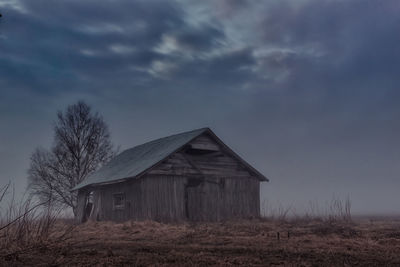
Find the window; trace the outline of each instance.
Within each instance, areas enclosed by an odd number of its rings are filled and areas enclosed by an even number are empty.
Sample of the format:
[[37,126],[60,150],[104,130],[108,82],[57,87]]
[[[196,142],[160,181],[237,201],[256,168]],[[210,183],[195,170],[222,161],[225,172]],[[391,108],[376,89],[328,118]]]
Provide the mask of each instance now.
[[114,209],[124,209],[125,205],[125,194],[123,193],[118,193],[113,195],[113,205]]

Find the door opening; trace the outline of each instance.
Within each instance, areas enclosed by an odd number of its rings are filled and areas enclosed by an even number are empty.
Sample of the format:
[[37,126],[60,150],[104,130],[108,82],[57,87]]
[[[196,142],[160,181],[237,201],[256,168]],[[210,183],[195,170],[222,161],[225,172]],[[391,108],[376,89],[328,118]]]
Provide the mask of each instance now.
[[84,215],[82,219],[82,222],[86,222],[90,217],[93,209],[93,191],[90,191],[86,196],[85,202]]
[[204,179],[200,178],[189,178],[186,184],[185,185],[184,198],[185,196],[185,215],[187,219],[191,221],[196,219],[197,215],[196,216],[198,206],[201,205],[200,200],[201,202],[201,198],[199,196],[201,193],[201,186],[204,182]]

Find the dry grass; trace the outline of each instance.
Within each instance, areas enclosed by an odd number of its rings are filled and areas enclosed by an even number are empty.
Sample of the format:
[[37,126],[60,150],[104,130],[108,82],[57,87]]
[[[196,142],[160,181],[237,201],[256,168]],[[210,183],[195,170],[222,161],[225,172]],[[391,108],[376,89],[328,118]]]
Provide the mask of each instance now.
[[[163,224],[151,221],[115,223],[109,222],[91,222],[75,226],[70,221],[57,218],[58,213],[39,205],[33,205],[29,200],[19,203],[11,202],[7,211],[0,216],[0,266],[146,266],[150,265],[177,266],[228,266],[233,265],[256,266],[274,265],[283,266],[400,266],[400,220],[393,220],[378,218],[356,222],[350,217],[350,202],[333,201],[325,217],[311,213],[306,216],[288,218],[289,209],[277,208],[277,216],[273,216],[269,219],[208,223]],[[3,198],[8,186],[0,190],[0,203]]]
[[[0,255],[2,266],[5,262],[18,260],[18,255],[25,253],[36,253],[39,248],[43,249],[55,243],[60,244],[70,237],[74,225],[63,222],[58,218],[59,210],[52,209],[48,203],[34,203],[30,198],[21,200],[17,202],[14,197],[14,190],[8,203],[0,212]],[[5,197],[9,192],[10,184],[0,188],[0,205]]]
[[122,223],[100,222],[91,222],[77,226],[70,239],[28,251],[21,251],[15,257],[1,258],[0,265],[40,265],[44,266],[55,265],[81,266],[126,265],[212,265],[216,266],[231,265],[263,266],[267,265],[296,266],[342,266],[346,265],[373,266],[400,266],[400,222],[387,220],[376,222],[348,223],[313,221],[284,222],[263,220],[217,223],[185,224],[163,224],[155,222],[128,222]]
[[344,222],[349,223],[352,221],[351,208],[351,201],[348,195],[344,200],[339,198],[333,195],[331,200],[323,205],[316,201],[312,202],[310,200],[309,204],[308,209],[300,215],[296,211],[292,206],[285,206],[280,203],[272,205],[265,199],[263,201],[261,211],[262,216],[273,220],[282,221],[303,221],[318,220],[330,223],[337,222]]

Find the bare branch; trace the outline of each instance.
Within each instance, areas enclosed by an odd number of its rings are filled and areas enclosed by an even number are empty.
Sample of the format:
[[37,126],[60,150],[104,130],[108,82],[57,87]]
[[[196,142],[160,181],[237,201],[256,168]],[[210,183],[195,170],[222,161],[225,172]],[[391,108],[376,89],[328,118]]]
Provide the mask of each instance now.
[[0,189],[0,202],[1,202],[8,191],[9,188],[11,184],[11,182],[8,182],[7,184]]

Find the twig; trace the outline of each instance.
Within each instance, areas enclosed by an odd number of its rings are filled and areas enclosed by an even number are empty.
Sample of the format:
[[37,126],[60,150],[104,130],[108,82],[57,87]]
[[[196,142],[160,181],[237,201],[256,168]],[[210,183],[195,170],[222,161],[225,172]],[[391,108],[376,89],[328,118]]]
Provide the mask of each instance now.
[[0,226],[0,231],[1,231],[6,228],[8,227],[19,220],[20,219],[24,217],[33,210],[40,206],[45,204],[48,201],[41,203],[40,203],[36,205],[28,210],[23,214],[19,216],[15,219],[5,225],[1,227]]

